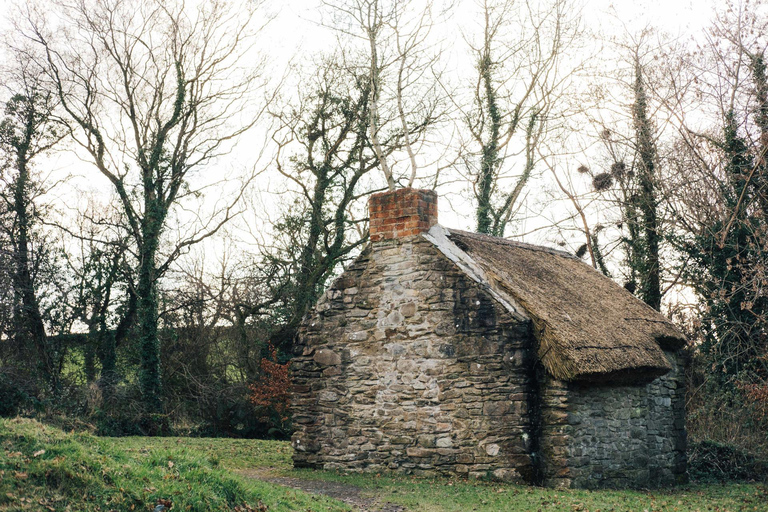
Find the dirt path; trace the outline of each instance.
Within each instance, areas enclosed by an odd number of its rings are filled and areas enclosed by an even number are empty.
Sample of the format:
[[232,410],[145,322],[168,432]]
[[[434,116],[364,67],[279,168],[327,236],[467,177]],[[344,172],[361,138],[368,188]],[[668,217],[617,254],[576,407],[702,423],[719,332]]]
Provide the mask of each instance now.
[[382,504],[375,496],[371,496],[371,492],[356,486],[341,483],[318,480],[313,480],[276,476],[266,471],[252,470],[239,471],[240,474],[249,478],[253,478],[306,492],[310,494],[321,494],[341,501],[351,506],[356,510],[362,512],[405,512],[405,507],[387,502]]

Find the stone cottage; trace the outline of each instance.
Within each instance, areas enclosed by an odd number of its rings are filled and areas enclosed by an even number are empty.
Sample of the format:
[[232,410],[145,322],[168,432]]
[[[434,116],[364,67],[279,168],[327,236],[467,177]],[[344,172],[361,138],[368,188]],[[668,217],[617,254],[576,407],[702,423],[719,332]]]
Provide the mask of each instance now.
[[495,478],[514,482],[583,488],[659,486],[684,481],[686,474],[683,367],[678,352],[685,343],[684,336],[660,314],[575,257],[561,251],[445,228],[437,224],[437,196],[429,190],[402,189],[372,196],[370,203],[370,243],[352,265],[332,284],[303,325],[292,366],[294,466],[355,471],[392,471],[424,475],[440,474]]

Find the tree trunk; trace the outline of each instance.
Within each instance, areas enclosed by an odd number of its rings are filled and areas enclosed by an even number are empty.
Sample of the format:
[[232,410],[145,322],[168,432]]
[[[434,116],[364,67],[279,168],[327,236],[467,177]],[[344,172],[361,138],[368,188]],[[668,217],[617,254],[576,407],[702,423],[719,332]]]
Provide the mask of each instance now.
[[302,249],[299,260],[300,264],[296,279],[297,289],[290,316],[285,324],[276,332],[272,335],[270,341],[273,346],[281,350],[287,350],[293,342],[298,332],[299,326],[305,314],[316,303],[320,281],[326,273],[325,268],[321,267],[317,257],[318,253],[318,246],[322,233],[324,219],[323,214],[329,183],[326,169],[320,168],[315,171],[316,182],[311,203],[312,208],[309,221],[309,232],[307,241]]
[[144,404],[149,412],[158,413],[162,412],[162,388],[160,366],[160,345],[158,337],[158,319],[157,268],[156,257],[164,216],[159,201],[155,198],[151,187],[145,186],[145,216],[142,223],[142,241],[139,251],[140,256],[137,292],[137,318],[140,342],[141,358],[139,381]]
[[117,349],[121,343],[126,337],[135,320],[138,303],[136,294],[129,290],[128,302],[125,308],[125,312],[113,333],[108,330],[106,324],[103,325],[102,335],[100,339],[101,345],[100,355],[101,359],[101,377],[99,383],[105,401],[109,401],[112,397],[114,393],[114,388],[118,380],[116,364],[117,358]]
[[26,156],[26,146],[18,148],[17,167],[19,174],[14,185],[14,195],[13,208],[18,222],[18,235],[16,239],[16,269],[14,278],[16,291],[19,301],[19,308],[17,319],[18,335],[22,338],[20,342],[34,347],[37,353],[39,367],[47,384],[56,394],[58,390],[58,381],[54,357],[48,343],[44,324],[35,292],[34,284],[30,268],[29,230],[32,224],[27,206],[27,192],[29,184],[28,163]]
[[497,103],[492,78],[492,64],[490,56],[487,52],[479,64],[479,70],[483,86],[485,100],[490,124],[489,129],[488,139],[482,143],[482,152],[477,187],[477,232],[491,235],[492,221],[492,208],[491,199],[496,169],[498,162],[498,149],[501,125],[502,120]]
[[651,124],[647,114],[647,99],[643,79],[643,71],[636,57],[635,66],[635,102],[633,110],[636,138],[637,150],[640,162],[638,179],[639,183],[638,207],[641,219],[641,230],[643,239],[642,256],[640,260],[640,296],[643,301],[658,311],[661,307],[660,258],[659,254],[660,238],[657,210],[655,174],[656,149]]

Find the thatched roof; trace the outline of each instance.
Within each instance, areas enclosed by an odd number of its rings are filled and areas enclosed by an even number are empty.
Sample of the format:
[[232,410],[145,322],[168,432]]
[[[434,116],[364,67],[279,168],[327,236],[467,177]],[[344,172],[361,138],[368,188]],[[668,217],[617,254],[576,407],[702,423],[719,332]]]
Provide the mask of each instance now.
[[665,373],[671,369],[662,349],[676,350],[684,345],[685,339],[681,332],[664,317],[614,282],[580,260],[564,252],[488,236],[442,228],[436,225],[426,236],[444,253],[478,281],[483,283],[517,317],[520,305],[532,320],[539,344],[538,353],[540,361],[552,376],[564,380],[606,381],[649,379]]

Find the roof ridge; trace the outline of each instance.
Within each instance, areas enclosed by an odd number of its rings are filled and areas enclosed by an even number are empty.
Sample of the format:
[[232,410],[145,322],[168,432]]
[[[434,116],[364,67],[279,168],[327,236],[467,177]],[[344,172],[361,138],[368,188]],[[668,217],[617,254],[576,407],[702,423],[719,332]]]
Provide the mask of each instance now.
[[450,234],[454,234],[492,243],[503,245],[507,245],[529,250],[544,252],[558,256],[567,257],[579,261],[583,261],[574,255],[567,252],[549,247],[521,242],[499,237],[478,233],[460,230],[449,228],[445,228]]

